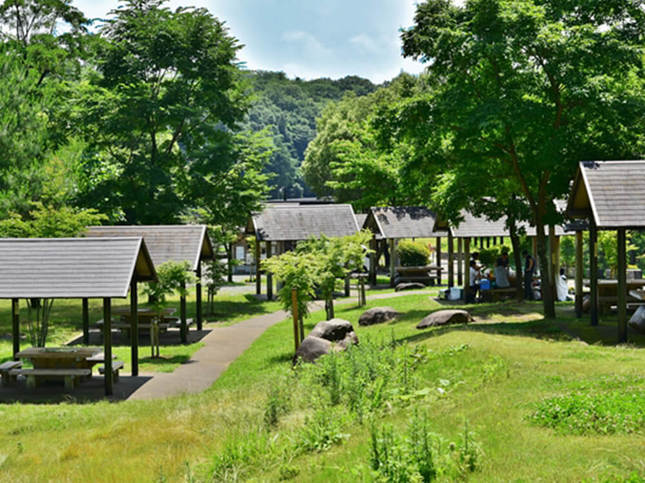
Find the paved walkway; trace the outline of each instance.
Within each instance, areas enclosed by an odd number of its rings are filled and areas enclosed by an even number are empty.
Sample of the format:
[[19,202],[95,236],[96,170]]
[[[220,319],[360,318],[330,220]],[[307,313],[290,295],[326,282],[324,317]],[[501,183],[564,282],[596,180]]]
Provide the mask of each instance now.
[[[215,328],[202,340],[205,345],[194,354],[191,360],[180,366],[171,373],[141,374],[153,377],[132,394],[128,399],[149,399],[162,398],[185,393],[195,393],[208,389],[228,367],[237,358],[268,328],[289,317],[289,313],[281,310],[273,313],[252,318],[227,327]],[[427,291],[410,291],[406,292],[379,294],[368,296],[367,300],[379,300],[418,294],[427,294]],[[311,309],[312,313],[324,307],[324,303],[317,301]],[[354,298],[335,302],[341,305],[355,302]]]

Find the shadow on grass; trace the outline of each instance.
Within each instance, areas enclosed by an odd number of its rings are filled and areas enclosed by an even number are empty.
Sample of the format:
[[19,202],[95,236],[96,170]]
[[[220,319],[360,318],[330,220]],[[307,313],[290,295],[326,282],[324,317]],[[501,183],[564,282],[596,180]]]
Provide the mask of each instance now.
[[205,305],[205,309],[208,309],[207,317],[210,319],[215,319],[215,322],[225,322],[243,317],[248,318],[255,316],[268,314],[274,311],[276,307],[266,307],[266,300],[260,300],[253,294],[244,294],[244,301],[215,301],[213,305],[213,310],[211,313],[209,305]]

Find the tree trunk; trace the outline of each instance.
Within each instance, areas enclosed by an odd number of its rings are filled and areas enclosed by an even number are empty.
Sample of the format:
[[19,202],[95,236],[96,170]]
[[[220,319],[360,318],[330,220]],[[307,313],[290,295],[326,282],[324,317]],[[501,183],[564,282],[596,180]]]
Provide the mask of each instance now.
[[555,305],[553,288],[550,282],[550,258],[547,252],[547,242],[544,230],[544,224],[542,219],[538,219],[536,223],[537,247],[541,270],[541,289],[543,304],[544,315],[546,319],[551,319],[555,318]]
[[509,233],[513,250],[514,260],[516,271],[516,297],[518,301],[522,300],[524,295],[523,284],[523,272],[520,239],[517,230],[516,224],[514,220],[510,220],[509,227]]
[[226,245],[227,249],[227,279],[229,283],[233,283],[233,245],[234,244],[230,243]]
[[330,320],[334,318],[334,309],[333,298],[327,298],[325,301],[325,308],[326,312],[327,320]]

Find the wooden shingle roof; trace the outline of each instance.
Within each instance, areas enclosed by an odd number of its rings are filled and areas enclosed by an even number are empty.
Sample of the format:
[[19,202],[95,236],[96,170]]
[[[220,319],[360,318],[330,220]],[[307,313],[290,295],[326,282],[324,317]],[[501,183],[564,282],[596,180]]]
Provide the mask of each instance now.
[[369,212],[364,225],[371,229],[379,239],[392,239],[425,238],[440,236],[444,236],[448,233],[434,230],[436,218],[435,214],[427,208],[423,207],[372,207]]
[[207,233],[207,225],[141,225],[117,226],[102,226],[88,227],[86,237],[113,237],[136,236],[143,237],[155,265],[159,265],[168,261],[189,262],[192,271],[196,270],[200,259],[209,260],[213,258],[213,248]]
[[369,216],[366,214],[355,214],[355,215],[359,229],[363,229],[367,218]]
[[602,229],[623,228],[645,228],[645,160],[639,160],[635,161],[597,161],[580,163],[579,168],[569,200],[567,212],[572,217],[593,217],[597,227]]
[[98,239],[76,238],[46,239],[0,239],[0,298],[117,298],[126,297],[134,274],[140,282],[157,279],[154,267],[143,240],[140,236],[129,238],[104,238]]
[[358,232],[359,228],[351,205],[309,205],[305,206],[289,207],[267,206],[262,212],[253,215],[247,228],[247,233],[255,233],[259,241],[300,241],[319,236],[323,234],[329,237],[340,237],[354,234]]

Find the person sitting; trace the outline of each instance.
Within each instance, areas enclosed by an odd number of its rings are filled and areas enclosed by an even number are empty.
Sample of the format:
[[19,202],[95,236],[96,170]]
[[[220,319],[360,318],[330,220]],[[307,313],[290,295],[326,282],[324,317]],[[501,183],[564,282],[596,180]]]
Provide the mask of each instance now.
[[561,268],[559,277],[556,280],[556,295],[558,301],[569,301],[573,298],[569,295],[568,288],[567,277],[566,277],[564,268]]
[[469,293],[468,302],[472,302],[476,301],[479,291],[479,282],[481,278],[481,273],[479,268],[475,260],[471,260],[469,272],[470,276],[469,282]]
[[508,270],[509,263],[508,262],[508,252],[503,252],[501,256],[497,260],[494,272],[495,278],[496,288],[506,288],[510,287],[510,284]]

